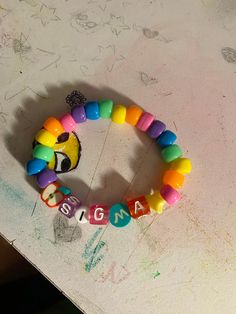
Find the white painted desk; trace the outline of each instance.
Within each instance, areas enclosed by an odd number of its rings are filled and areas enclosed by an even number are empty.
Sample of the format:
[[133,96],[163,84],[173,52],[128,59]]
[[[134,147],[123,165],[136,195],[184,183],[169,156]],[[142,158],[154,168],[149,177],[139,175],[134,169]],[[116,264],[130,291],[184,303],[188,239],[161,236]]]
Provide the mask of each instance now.
[[[72,1],[2,0],[0,8],[0,125],[1,129],[0,190],[0,233],[84,312],[93,314],[102,313],[236,313],[236,227],[236,192],[236,148],[235,144],[236,124],[236,84],[236,6],[234,0],[128,1]],[[30,156],[32,138],[47,116],[66,112],[65,96],[74,89],[79,89],[90,99],[112,98],[115,102],[139,104],[165,122],[178,136],[178,142],[185,152],[193,161],[193,172],[186,180],[182,199],[176,207],[167,210],[160,216],[152,215],[131,223],[126,229],[118,230],[110,226],[101,229],[90,225],[76,226],[74,219],[69,223],[53,209],[46,208],[39,199],[34,181],[25,177],[24,165]],[[163,166],[157,149],[145,135],[136,132],[127,125],[112,125],[107,121],[89,122],[77,129],[82,145],[82,157],[78,169],[62,178],[84,202],[91,203],[95,200],[110,204],[121,200],[124,195],[137,195],[148,192],[152,186],[158,186],[163,172]],[[96,246],[101,250],[94,256],[91,252]]]

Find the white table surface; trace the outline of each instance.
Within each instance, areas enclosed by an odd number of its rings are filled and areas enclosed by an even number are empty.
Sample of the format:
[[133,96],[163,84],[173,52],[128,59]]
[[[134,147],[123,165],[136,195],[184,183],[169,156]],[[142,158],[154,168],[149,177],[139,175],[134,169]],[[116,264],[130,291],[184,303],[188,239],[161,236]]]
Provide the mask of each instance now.
[[[0,232],[9,242],[82,310],[87,313],[149,313],[236,313],[236,308],[236,201],[236,147],[235,143],[236,125],[236,4],[234,0],[191,0],[114,1],[103,0],[75,1],[0,0],[0,124],[1,138],[0,157]],[[170,129],[177,133],[178,141],[184,152],[193,161],[193,173],[186,178],[181,200],[175,207],[167,209],[162,216],[154,214],[139,220],[120,230],[110,226],[100,228],[92,225],[76,225],[74,218],[69,222],[54,209],[47,208],[40,200],[34,180],[25,176],[24,165],[31,155],[31,143],[35,133],[49,115],[59,115],[69,109],[64,100],[67,94],[74,89],[80,90],[90,99],[112,98],[116,102],[127,104],[136,103],[165,122]],[[109,204],[121,201],[123,197],[148,193],[152,187],[158,188],[164,168],[157,147],[143,134],[138,133],[129,125],[117,125],[102,121],[90,122],[78,127],[77,132],[82,144],[82,157],[78,168],[72,173],[61,177],[85,203],[102,202]],[[89,272],[85,270],[86,265],[92,266]],[[99,252],[91,254],[96,247]]]

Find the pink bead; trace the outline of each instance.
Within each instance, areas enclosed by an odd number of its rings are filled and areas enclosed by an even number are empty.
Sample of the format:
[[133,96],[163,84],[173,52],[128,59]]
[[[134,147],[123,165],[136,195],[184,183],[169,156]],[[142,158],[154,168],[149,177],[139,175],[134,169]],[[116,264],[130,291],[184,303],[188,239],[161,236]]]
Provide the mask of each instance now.
[[177,202],[178,202],[180,198],[180,194],[173,188],[169,185],[165,185],[161,188],[160,193],[162,197],[169,205],[173,205]]
[[63,115],[60,119],[60,121],[66,133],[67,132],[72,132],[76,127],[76,123],[71,114],[67,113]]
[[137,128],[144,132],[147,131],[147,130],[154,120],[154,116],[151,114],[147,112],[143,112],[141,116],[136,126],[137,126]]
[[108,207],[104,205],[96,204],[97,205],[92,205],[90,208],[89,216],[89,220],[90,224],[100,225],[104,225],[108,224],[109,220],[109,209]]

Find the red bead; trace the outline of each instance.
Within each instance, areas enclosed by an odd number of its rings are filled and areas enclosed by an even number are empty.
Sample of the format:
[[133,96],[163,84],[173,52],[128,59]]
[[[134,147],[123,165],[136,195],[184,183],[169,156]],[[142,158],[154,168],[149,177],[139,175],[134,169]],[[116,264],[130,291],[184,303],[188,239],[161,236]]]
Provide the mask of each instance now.
[[144,215],[146,215],[150,214],[150,208],[146,198],[144,197],[146,196],[140,196],[140,197],[130,200],[127,203],[131,216],[135,219],[136,219]]
[[89,220],[90,224],[100,225],[104,225],[108,224],[109,220],[109,209],[107,206],[98,204],[97,205],[93,205],[90,207],[89,216]]

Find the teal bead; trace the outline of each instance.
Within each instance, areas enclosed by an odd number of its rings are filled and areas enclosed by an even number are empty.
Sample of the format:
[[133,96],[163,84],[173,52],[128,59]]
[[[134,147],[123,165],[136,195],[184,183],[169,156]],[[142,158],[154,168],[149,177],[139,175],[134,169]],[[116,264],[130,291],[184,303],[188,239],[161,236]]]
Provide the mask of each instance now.
[[110,214],[110,223],[114,226],[118,228],[120,228],[124,227],[130,223],[131,219],[131,217],[127,206],[121,203],[117,203],[119,204],[114,204],[110,209],[109,216]]
[[175,144],[168,146],[163,149],[162,149],[161,153],[163,160],[167,163],[168,163],[182,156],[182,152],[179,146]]
[[99,101],[99,107],[100,117],[104,119],[107,119],[111,117],[113,106],[113,101],[111,100],[101,100],[103,101]]
[[26,167],[27,173],[29,176],[37,174],[46,168],[47,164],[45,160],[34,158],[36,159],[29,160],[27,163]]
[[44,161],[49,162],[52,158],[54,154],[54,150],[52,148],[39,144],[40,145],[36,145],[33,150],[33,157],[39,159],[46,160]]
[[61,186],[57,189],[60,191],[65,195],[69,195],[73,193],[72,192],[70,188],[63,186]]

